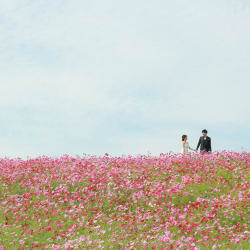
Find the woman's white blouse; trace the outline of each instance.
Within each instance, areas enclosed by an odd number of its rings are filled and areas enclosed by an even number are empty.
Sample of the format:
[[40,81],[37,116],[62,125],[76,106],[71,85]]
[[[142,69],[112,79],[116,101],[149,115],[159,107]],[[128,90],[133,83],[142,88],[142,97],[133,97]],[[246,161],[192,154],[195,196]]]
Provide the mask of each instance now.
[[182,153],[188,153],[188,150],[190,147],[188,142],[187,141],[184,145],[184,152],[183,150],[182,148]]

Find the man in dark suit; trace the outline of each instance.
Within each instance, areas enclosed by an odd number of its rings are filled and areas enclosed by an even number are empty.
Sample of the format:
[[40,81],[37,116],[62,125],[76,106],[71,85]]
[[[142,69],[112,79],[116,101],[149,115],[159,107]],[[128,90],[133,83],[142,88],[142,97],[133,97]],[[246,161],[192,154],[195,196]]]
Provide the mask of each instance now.
[[205,129],[203,130],[202,131],[202,135],[204,135],[200,137],[200,138],[196,149],[198,150],[200,146],[200,151],[201,153],[210,152],[212,151],[211,146],[211,138],[207,136],[207,130]]

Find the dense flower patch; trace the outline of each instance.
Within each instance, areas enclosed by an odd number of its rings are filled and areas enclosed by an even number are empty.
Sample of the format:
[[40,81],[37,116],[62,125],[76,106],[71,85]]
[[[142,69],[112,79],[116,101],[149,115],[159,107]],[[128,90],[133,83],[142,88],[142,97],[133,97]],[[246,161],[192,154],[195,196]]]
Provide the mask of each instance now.
[[120,249],[144,248],[155,249],[207,249],[226,248],[248,249],[249,237],[248,217],[249,175],[250,153],[221,152],[208,155],[181,155],[162,154],[157,157],[149,155],[114,157],[110,157],[107,153],[104,157],[87,156],[74,158],[67,155],[60,158],[54,158],[42,157],[28,160],[16,159],[0,159],[0,249],[28,249],[35,248],[46,249],[109,248]]

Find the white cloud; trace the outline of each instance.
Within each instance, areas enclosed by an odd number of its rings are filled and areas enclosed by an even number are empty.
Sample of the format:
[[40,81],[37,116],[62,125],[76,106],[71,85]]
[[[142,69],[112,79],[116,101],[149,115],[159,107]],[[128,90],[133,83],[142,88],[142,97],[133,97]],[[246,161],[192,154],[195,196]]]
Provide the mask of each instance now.
[[[216,127],[221,130],[228,125],[243,128],[250,123],[248,94],[249,90],[250,35],[248,31],[250,23],[249,6],[246,1],[161,1],[68,1],[59,0],[55,1],[26,1],[23,5],[16,1],[1,1],[0,6],[0,88],[1,95],[0,104],[1,112],[10,116],[4,131],[13,132],[1,142],[6,154],[20,155],[49,153],[80,152],[83,148],[91,153],[109,151],[117,153],[174,150],[179,151],[179,137],[182,131],[190,135],[190,140],[198,136],[202,127],[209,127],[216,133]],[[234,139],[231,139],[228,146],[234,147]],[[17,142],[22,140],[22,150]],[[30,122],[24,122],[25,115]],[[221,149],[223,142],[216,148]],[[28,140],[29,146],[23,142]],[[19,135],[20,130],[25,131]]]

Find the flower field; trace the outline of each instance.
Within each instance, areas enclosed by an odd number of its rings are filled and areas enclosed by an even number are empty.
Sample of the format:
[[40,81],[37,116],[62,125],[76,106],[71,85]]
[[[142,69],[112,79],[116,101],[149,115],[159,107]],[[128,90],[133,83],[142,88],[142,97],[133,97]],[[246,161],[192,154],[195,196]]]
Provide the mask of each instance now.
[[0,158],[0,249],[132,249],[232,249],[249,249],[249,221],[248,213],[250,153],[222,152],[208,155],[193,154],[184,156],[171,154],[162,154],[158,156],[145,155],[135,156],[112,157],[107,154],[102,157],[93,156],[71,157],[67,155],[57,158],[41,157],[29,160]]

